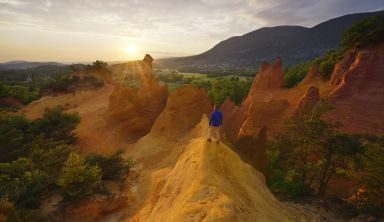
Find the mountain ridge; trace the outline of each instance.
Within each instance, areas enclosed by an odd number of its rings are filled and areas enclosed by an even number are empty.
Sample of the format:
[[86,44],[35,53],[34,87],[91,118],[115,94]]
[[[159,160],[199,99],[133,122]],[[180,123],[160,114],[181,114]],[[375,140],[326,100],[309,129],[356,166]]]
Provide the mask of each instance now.
[[240,36],[234,36],[220,42],[207,51],[193,56],[168,58],[159,59],[159,63],[165,65],[196,66],[220,65],[234,67],[238,66],[243,67],[256,67],[261,61],[270,61],[278,56],[282,58],[286,65],[289,65],[311,60],[318,56],[335,47],[339,44],[343,32],[355,22],[369,17],[384,14],[384,11],[371,12],[350,14],[331,19],[320,23],[310,28],[301,26],[289,25],[270,27],[263,27]]
[[13,61],[10,61],[2,63],[0,63],[0,70],[16,70],[34,68],[44,66],[69,66],[67,65],[62,63],[54,62],[33,62],[21,60],[17,60]]

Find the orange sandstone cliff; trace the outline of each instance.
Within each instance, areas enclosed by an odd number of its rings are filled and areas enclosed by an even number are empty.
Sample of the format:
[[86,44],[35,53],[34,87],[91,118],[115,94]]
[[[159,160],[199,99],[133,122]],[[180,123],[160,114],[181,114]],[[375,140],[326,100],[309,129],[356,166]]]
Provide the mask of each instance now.
[[152,72],[151,61],[144,60],[148,62],[138,62],[137,64],[141,79],[141,85],[139,89],[128,86],[124,86],[116,85],[110,97],[109,108],[105,114],[105,118],[107,122],[108,126],[112,127],[118,130],[122,138],[126,139],[126,142],[131,143],[135,142],[140,138],[149,132],[154,122],[158,116],[165,107],[168,95],[168,89],[166,85],[159,85]]
[[329,100],[335,105],[335,109],[330,111],[326,116],[340,121],[343,125],[343,129],[349,132],[369,133],[383,135],[384,133],[384,44],[370,47],[364,49],[351,51],[345,56],[343,60],[336,65],[331,78],[331,84],[336,85],[335,89],[329,96]]

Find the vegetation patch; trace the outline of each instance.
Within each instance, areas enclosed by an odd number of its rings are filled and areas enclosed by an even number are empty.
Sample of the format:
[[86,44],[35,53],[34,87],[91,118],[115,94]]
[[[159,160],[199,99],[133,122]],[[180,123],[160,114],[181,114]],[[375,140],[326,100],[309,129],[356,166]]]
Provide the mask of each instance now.
[[336,178],[343,178],[358,182],[356,193],[349,199],[344,201],[345,209],[355,214],[362,213],[368,213],[383,217],[384,207],[383,180],[384,165],[383,156],[384,138],[368,135],[348,134],[339,130],[341,124],[335,121],[322,119],[320,115],[333,108],[327,101],[321,101],[309,112],[302,112],[297,116],[290,118],[286,124],[286,132],[277,135],[269,145],[268,152],[268,172],[267,183],[272,192],[283,198],[295,198],[309,196],[318,196],[322,197],[326,195],[329,182]]
[[107,194],[103,180],[116,180],[121,181],[129,172],[132,162],[123,158],[121,151],[106,156],[95,154],[82,158],[74,145],[77,139],[73,131],[80,120],[78,113],[65,113],[62,108],[58,107],[50,110],[46,110],[42,118],[34,120],[27,120],[24,116],[0,114],[0,218],[9,221],[39,221],[37,211],[43,200],[55,194],[60,194],[62,198],[61,204],[65,206],[81,201],[97,193]]

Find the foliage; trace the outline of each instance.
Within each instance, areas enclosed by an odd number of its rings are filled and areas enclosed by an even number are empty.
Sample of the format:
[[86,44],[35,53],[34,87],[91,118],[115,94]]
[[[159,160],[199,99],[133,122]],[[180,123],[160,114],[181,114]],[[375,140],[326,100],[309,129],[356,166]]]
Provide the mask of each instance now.
[[0,198],[6,198],[12,202],[17,209],[26,209],[37,208],[40,204],[41,198],[50,192],[54,188],[64,162],[73,148],[64,142],[74,141],[72,132],[79,120],[78,114],[65,114],[62,109],[57,108],[52,110],[47,110],[42,118],[30,121],[23,116],[12,116],[0,115],[0,149],[1,153],[0,172]]
[[45,111],[42,118],[34,120],[31,125],[30,129],[33,134],[36,135],[43,133],[46,138],[50,138],[54,140],[61,141],[65,142],[70,144],[75,142],[77,138],[73,132],[72,132],[76,127],[80,120],[79,114],[75,113],[69,114],[64,112],[63,107],[54,107],[56,108],[49,109]]
[[2,94],[4,95],[4,94],[15,97],[16,98],[22,101],[23,104],[27,104],[39,98],[39,91],[37,90],[35,90],[27,86],[21,85],[4,85]]
[[0,81],[0,97],[5,96],[9,93],[7,91],[4,83]]
[[207,81],[195,81],[191,83],[195,85],[200,88],[204,88],[204,89],[208,90],[208,95],[211,99],[214,104],[222,104],[226,98],[226,97],[230,97],[232,101],[239,105],[244,100],[247,95],[252,84],[253,79],[249,79],[244,81],[240,81],[238,77],[233,77],[229,78],[221,78],[213,80]]
[[104,85],[104,81],[102,80],[100,80],[91,75],[87,75],[83,77],[82,82],[88,83],[92,86],[96,88],[99,88],[103,86]]
[[41,67],[27,68],[29,69],[5,70],[0,70],[0,80],[5,82],[8,83],[15,83],[20,84],[28,82],[41,83],[42,83],[54,76],[59,75],[68,75],[71,71],[70,67],[68,66],[39,66]]
[[97,166],[102,170],[102,179],[105,180],[116,179],[123,178],[129,171],[132,165],[132,161],[130,160],[126,160],[122,157],[123,151],[119,150],[114,153],[110,155],[102,156],[104,155],[94,154],[96,153],[88,154],[85,158],[85,162],[90,165]]
[[[287,132],[277,136],[274,143],[270,146],[275,149],[276,157],[280,161],[272,161],[273,166],[270,167],[272,177],[269,183],[274,187],[279,185],[275,183],[287,183],[292,187],[299,188],[298,195],[307,195],[312,188],[316,187],[317,194],[321,196],[325,194],[329,181],[336,176],[341,177],[349,177],[355,172],[365,148],[361,141],[360,136],[346,134],[339,131],[340,124],[332,120],[326,120],[321,118],[321,114],[332,108],[330,104],[324,101],[320,101],[310,112],[301,112],[296,116],[288,120],[286,126]],[[283,192],[293,192],[288,189]],[[280,178],[280,182],[275,180]],[[278,171],[273,170],[278,168]]]
[[55,141],[51,139],[45,139],[42,135],[38,135],[34,141],[28,145],[30,151],[29,157],[34,164],[34,167],[47,173],[50,177],[49,179],[52,184],[55,183],[55,179],[59,176],[61,169],[69,154],[74,151],[74,147],[70,145],[66,144],[61,141]]
[[0,198],[0,221],[22,222],[26,221],[33,222],[37,221],[35,222],[41,221],[35,210],[25,209],[20,209],[16,208],[12,202],[9,199],[5,198]]
[[173,71],[169,74],[161,74],[156,76],[156,78],[158,81],[169,82],[179,82],[184,80],[184,76],[181,74],[179,74],[175,71]]
[[343,57],[344,55],[344,51],[340,48],[336,48],[329,51],[324,55],[314,60],[313,63],[317,65],[320,74],[324,80],[328,80],[329,79],[331,75],[335,64],[340,61]]
[[370,136],[364,138],[365,139],[367,150],[363,158],[362,167],[361,173],[359,178],[360,180],[360,188],[356,192],[356,193],[349,201],[362,213],[369,213],[378,216],[384,216],[384,137]]
[[27,208],[35,208],[39,206],[40,202],[40,198],[43,194],[47,186],[47,181],[48,175],[42,171],[38,169],[34,169],[34,165],[33,162],[26,158],[19,158],[13,162],[7,163],[0,163],[0,181],[2,185],[0,189],[1,196],[9,199],[16,203],[18,207]]
[[222,104],[227,96],[231,98],[236,104],[240,104],[245,98],[248,93],[252,83],[252,81],[239,81],[239,77],[234,77],[230,79],[226,78],[214,80],[212,81],[212,85],[209,91],[208,92],[209,97],[210,95],[211,101],[215,104]]
[[364,20],[357,22],[343,34],[341,44],[344,49],[348,49],[356,47],[361,48],[359,47],[364,47],[378,43],[384,41],[384,14],[379,16],[374,16]]
[[[78,114],[65,114],[62,108],[58,107],[46,111],[41,119],[28,120],[23,116],[16,116],[0,115],[0,149],[1,153],[0,172],[0,198],[8,200],[0,208],[0,217],[10,218],[14,221],[31,221],[36,217],[33,210],[39,207],[42,199],[48,196],[58,192],[62,195],[64,203],[70,203],[82,200],[97,192],[101,192],[101,179],[119,179],[128,174],[132,162],[122,159],[122,151],[107,156],[97,155],[87,158],[87,162],[77,154],[74,147],[70,145],[76,138],[73,132],[79,120]],[[6,208],[3,213],[2,207]]]
[[73,84],[79,81],[79,77],[77,76],[62,75],[64,74],[60,75],[57,75],[46,84],[44,88],[47,89],[51,89],[55,92],[64,92],[68,91],[69,87]]
[[[18,100],[23,104],[27,104],[39,98],[39,90],[33,87],[26,84],[19,83],[15,84],[8,84],[0,81],[0,98],[3,97],[9,96],[14,98]],[[3,104],[0,100],[0,107],[6,107],[11,105],[9,104]]]
[[301,82],[305,77],[311,65],[309,62],[305,62],[307,63],[302,63],[294,65],[290,67],[285,70],[284,83],[285,87],[287,88],[291,88],[295,86]]
[[63,173],[59,176],[58,184],[60,188],[60,192],[63,197],[63,202],[74,202],[82,200],[88,197],[97,191],[101,183],[101,179],[102,173],[99,167],[94,165],[90,165],[84,162],[77,153],[73,152],[69,154],[69,155],[67,160],[64,165]]
[[253,69],[249,70],[239,70],[234,72],[234,74],[238,76],[249,77],[255,77],[257,72],[257,70],[256,69]]
[[[23,116],[17,116],[0,115],[0,161],[9,161],[17,159],[20,156],[25,157],[29,155],[31,150],[34,148],[41,137],[49,140],[45,140],[37,145],[46,147],[54,143],[54,146],[65,143],[72,143],[76,141],[76,138],[72,131],[73,131],[79,121],[79,117],[77,113],[66,113],[60,108],[54,108],[51,110],[46,110],[42,118],[40,118],[30,121]],[[52,142],[53,139],[57,142]]]
[[177,69],[181,72],[190,73],[203,73],[207,75],[207,77],[212,78],[219,78],[224,77],[230,75],[234,75],[248,77],[255,77],[255,76],[257,72],[257,66],[253,67],[248,66],[244,67],[231,67],[223,65],[217,64],[219,65],[199,66],[192,65],[188,66],[180,67]]
[[198,81],[193,81],[192,84],[199,88],[202,88],[207,90],[211,89],[213,80],[212,81],[210,80],[202,80]]
[[1,198],[0,201],[0,221],[10,221],[14,214],[15,210],[13,203],[11,202],[6,198]]
[[[47,92],[60,93],[69,91],[74,84],[87,83],[96,88],[103,86],[104,82],[102,80],[98,80],[92,77],[86,77],[82,80],[77,76],[68,75],[76,70],[86,69],[82,64],[61,67],[54,66],[44,66],[33,68],[18,70],[0,70],[0,97],[7,96],[13,97],[21,101],[21,103],[25,105],[35,100],[39,99],[41,95]],[[101,61],[97,61],[89,68],[99,69],[107,67],[107,63]],[[13,104],[0,103],[0,108],[5,109],[13,106]]]
[[280,149],[280,147],[291,147],[291,145],[288,137],[284,135],[278,135],[275,139],[274,143],[270,143],[267,150],[268,164],[268,171],[267,184],[270,190],[277,195],[283,198],[294,198],[310,194],[311,190],[307,187],[303,190],[300,185],[300,182],[293,176],[297,173],[295,170],[287,168],[285,164],[286,160],[285,159],[286,153],[284,149]]
[[29,131],[30,126],[30,122],[23,116],[12,116],[0,115],[0,160],[13,160],[17,159],[17,156],[25,156],[26,152],[24,147],[24,143],[25,144],[29,143],[32,139],[33,135]]
[[100,60],[96,60],[96,61],[92,63],[92,67],[97,69],[101,69],[107,67],[108,64],[107,63]]

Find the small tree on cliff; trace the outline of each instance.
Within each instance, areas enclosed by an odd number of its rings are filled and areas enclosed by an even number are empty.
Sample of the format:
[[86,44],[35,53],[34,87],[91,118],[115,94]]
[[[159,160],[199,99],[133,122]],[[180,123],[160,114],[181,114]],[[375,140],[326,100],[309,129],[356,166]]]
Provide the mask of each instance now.
[[314,186],[314,180],[319,184],[316,192],[320,195],[324,195],[328,184],[331,179],[336,176],[348,176],[353,170],[355,164],[358,160],[359,155],[364,151],[363,146],[360,141],[360,137],[355,135],[349,135],[338,131],[340,125],[337,121],[323,119],[320,115],[333,108],[327,101],[320,101],[313,109],[308,112],[301,112],[287,121],[287,132],[277,136],[273,146],[279,151],[280,164],[279,168],[291,172],[290,176],[292,180],[298,181],[299,189],[299,194],[303,195]]
[[76,153],[72,152],[69,155],[67,160],[64,165],[63,172],[58,181],[62,197],[64,202],[74,202],[82,200],[88,197],[97,191],[101,183],[102,172],[98,166],[90,165],[85,163],[83,159]]
[[313,109],[308,112],[300,112],[300,114],[288,120],[286,125],[288,132],[288,139],[291,140],[291,151],[287,154],[289,162],[291,163],[297,175],[296,175],[299,180],[300,188],[301,192],[304,192],[304,190],[311,187],[314,180],[318,174],[322,150],[324,141],[332,135],[334,130],[338,127],[338,123],[331,121],[326,121],[320,118],[322,113],[332,108],[328,102],[320,101]]

